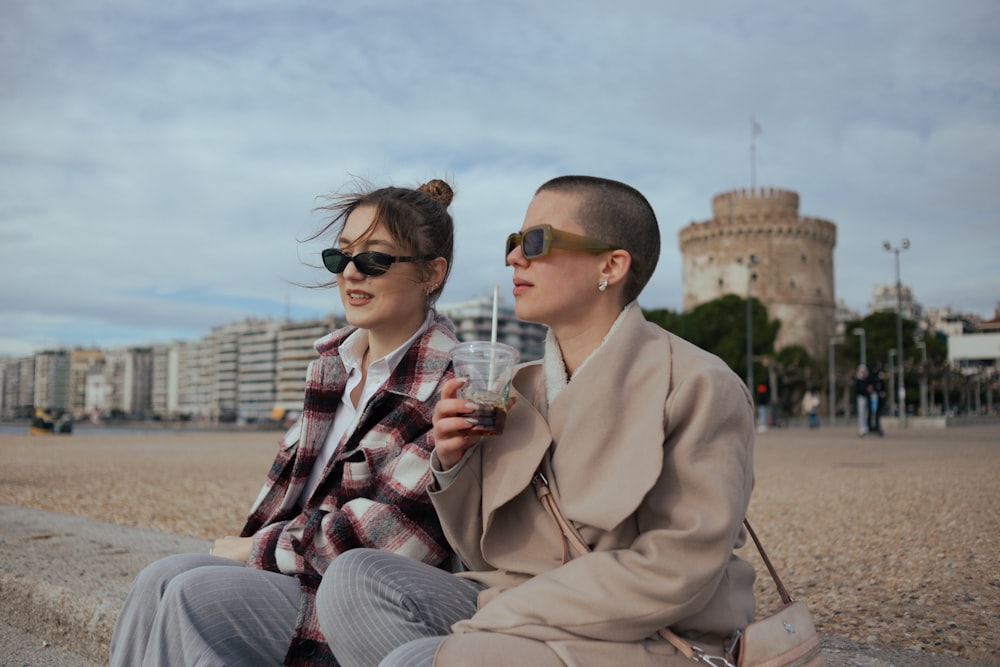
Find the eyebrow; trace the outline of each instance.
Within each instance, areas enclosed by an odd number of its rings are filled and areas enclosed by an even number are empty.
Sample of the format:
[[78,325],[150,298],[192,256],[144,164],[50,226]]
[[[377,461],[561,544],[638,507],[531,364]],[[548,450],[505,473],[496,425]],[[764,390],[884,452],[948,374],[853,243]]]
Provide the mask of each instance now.
[[[369,238],[363,240],[368,242],[366,248],[380,248],[394,252],[397,248],[394,242],[390,240],[373,239],[369,237]],[[341,235],[338,239],[338,244],[341,249],[349,248],[359,242],[359,240],[352,240]]]

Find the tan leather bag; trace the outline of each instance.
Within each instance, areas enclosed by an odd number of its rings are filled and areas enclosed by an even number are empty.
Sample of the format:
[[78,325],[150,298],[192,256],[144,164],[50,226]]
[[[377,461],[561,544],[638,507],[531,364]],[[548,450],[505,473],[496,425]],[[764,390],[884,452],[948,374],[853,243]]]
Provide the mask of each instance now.
[[[775,584],[784,605],[773,614],[751,623],[737,633],[725,657],[712,655],[686,641],[668,628],[661,629],[658,633],[691,660],[716,667],[823,667],[824,663],[819,641],[810,612],[804,603],[791,598],[749,522],[744,518],[744,524]],[[540,469],[533,481],[538,496],[558,525],[564,536],[564,562],[572,557],[569,551],[574,550],[580,555],[591,551],[574,526],[568,522],[551,493],[545,476]]]

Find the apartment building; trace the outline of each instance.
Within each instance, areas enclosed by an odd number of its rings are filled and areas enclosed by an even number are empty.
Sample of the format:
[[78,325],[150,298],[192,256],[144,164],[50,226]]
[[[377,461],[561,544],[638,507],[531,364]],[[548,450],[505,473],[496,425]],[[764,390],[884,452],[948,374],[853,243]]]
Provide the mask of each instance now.
[[[145,346],[122,347],[108,350],[90,349],[47,351],[0,364],[0,409],[5,418],[25,418],[37,406],[72,411],[77,417],[96,416],[137,419],[183,419],[211,423],[233,421],[245,423],[294,418],[301,412],[308,364],[317,357],[314,342],[343,324],[332,313],[324,318],[304,321],[252,318],[214,328],[200,339]],[[518,349],[523,361],[541,357],[547,327],[518,320],[512,307],[501,304],[498,310],[498,340]],[[492,324],[492,297],[486,296],[439,308],[454,321],[459,340],[490,339]]]
[[153,374],[153,351],[151,347],[132,347],[126,349],[125,359],[122,396],[123,400],[123,411],[131,419],[147,419],[153,417],[152,402]]
[[122,347],[107,351],[102,358],[93,357],[84,382],[85,390],[84,404],[82,412],[88,416],[112,416],[118,418],[145,419],[152,416],[152,384],[153,356],[151,347]]
[[[541,358],[543,354],[545,338],[548,328],[541,324],[522,321],[516,317],[513,307],[502,302],[498,304],[497,323],[497,340],[519,350],[521,362]],[[455,325],[457,338],[462,341],[477,340],[490,340],[492,333],[493,297],[487,295],[452,304],[439,306],[439,311],[448,316]]]
[[252,423],[269,419],[276,400],[276,391],[278,332],[281,326],[281,322],[271,321],[241,333],[238,340],[237,361],[237,419],[242,423]]
[[69,398],[69,412],[76,416],[86,414],[88,377],[98,372],[103,366],[106,354],[104,350],[95,348],[89,349],[77,348],[70,351]]
[[903,284],[898,290],[896,285],[878,285],[873,290],[873,299],[870,305],[870,312],[878,312],[885,311],[896,312],[900,304],[903,318],[919,322],[922,318],[922,307],[916,301],[910,288]]
[[335,328],[335,318],[331,315],[324,319],[295,322],[272,319],[252,318],[214,328],[203,339],[175,343],[159,354],[159,361],[155,362],[153,393],[156,414],[169,418],[181,416],[197,421],[214,422],[257,422],[270,419],[275,415],[297,413],[302,409],[305,374],[309,361],[316,357],[313,342]]
[[177,400],[176,363],[178,359],[177,344],[161,344],[152,346],[152,375],[153,379],[151,391],[152,409],[152,414],[162,418],[174,414]]
[[61,412],[67,412],[70,407],[70,358],[67,350],[49,350],[35,355],[32,405],[39,408]]
[[0,359],[0,418],[7,419],[19,419],[31,417],[33,411],[34,357],[14,359]]
[[249,318],[241,321],[213,328],[204,338],[177,343],[172,352],[176,358],[167,363],[167,376],[157,378],[157,383],[167,383],[167,395],[175,391],[177,398],[170,415],[186,417],[196,421],[215,422],[231,422],[239,419],[239,357],[240,339],[245,333],[274,325],[274,320],[269,319]]
[[326,319],[297,322],[286,322],[278,331],[277,346],[276,398],[271,416],[276,419],[288,420],[296,417],[302,412],[306,374],[309,363],[318,357],[314,347],[314,342],[338,327],[335,317],[331,314]]
[[176,347],[177,361],[177,399],[174,412],[169,416],[189,418],[196,421],[213,421],[219,418],[212,371],[214,367],[214,347],[210,336],[201,339],[179,342]]

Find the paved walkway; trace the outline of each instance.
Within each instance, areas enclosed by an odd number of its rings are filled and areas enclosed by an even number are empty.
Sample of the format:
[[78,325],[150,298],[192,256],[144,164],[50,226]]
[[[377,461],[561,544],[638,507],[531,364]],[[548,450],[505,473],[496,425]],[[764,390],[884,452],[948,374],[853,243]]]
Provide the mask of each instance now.
[[[107,647],[117,613],[135,575],[146,564],[163,556],[180,552],[207,552],[209,542],[11,505],[0,505],[0,644],[5,648],[0,656],[0,665],[24,667],[93,667],[107,663]],[[828,667],[886,667],[907,665],[921,667],[972,667],[978,663],[925,653],[861,645],[839,637],[824,638],[824,654]]]
[[[208,552],[208,541],[6,504],[0,506],[0,666],[93,667],[107,663],[107,649],[117,613],[135,576],[146,564],[166,555],[185,552]],[[936,654],[860,644],[842,637],[823,637],[823,649],[828,667],[886,667],[907,665],[919,667],[969,667],[984,664]],[[856,442],[847,428],[810,432],[808,437],[815,441]],[[805,434],[783,429],[761,439],[762,451],[789,437],[797,439]],[[964,436],[964,429],[948,429],[948,440]],[[900,432],[893,432],[892,441],[902,440]],[[913,430],[907,438],[918,440],[917,433]]]

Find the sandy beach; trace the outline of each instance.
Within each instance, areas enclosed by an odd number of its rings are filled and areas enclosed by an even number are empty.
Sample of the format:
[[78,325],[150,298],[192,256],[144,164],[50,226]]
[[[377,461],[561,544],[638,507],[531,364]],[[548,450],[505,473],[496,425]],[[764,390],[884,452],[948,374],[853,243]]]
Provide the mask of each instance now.
[[[822,634],[844,636],[861,643],[945,654],[988,663],[1000,663],[1000,505],[1000,425],[888,431],[885,438],[857,438],[850,427],[774,430],[758,436],[755,459],[756,489],[748,514],[792,594],[810,605]],[[276,452],[277,432],[168,432],[157,434],[88,434],[82,429],[68,438],[0,435],[0,502],[201,538],[237,533]],[[758,600],[762,609],[772,608],[778,598],[757,556],[749,546],[740,554],[758,566]]]

